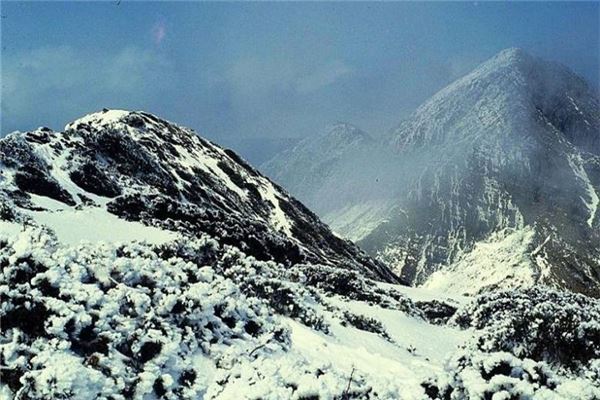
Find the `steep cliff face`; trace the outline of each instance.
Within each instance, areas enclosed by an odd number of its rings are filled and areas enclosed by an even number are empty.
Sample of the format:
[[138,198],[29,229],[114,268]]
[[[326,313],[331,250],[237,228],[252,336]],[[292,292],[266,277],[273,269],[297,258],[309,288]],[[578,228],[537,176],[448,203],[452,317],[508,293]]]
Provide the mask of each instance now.
[[[373,197],[358,200],[350,197],[338,198],[334,210],[320,204],[315,207],[334,230],[357,241],[362,248],[384,260],[406,279],[414,284],[468,293],[495,287],[527,286],[540,282],[600,296],[600,222],[597,214],[600,192],[600,110],[598,100],[590,91],[584,81],[564,67],[537,59],[517,49],[509,49],[500,53],[469,74],[437,93],[376,145],[364,146],[363,156],[352,155],[331,167],[335,177],[327,182],[327,190],[335,191],[335,184],[368,188]],[[351,160],[367,160],[367,173],[360,172],[353,176],[348,167]],[[294,194],[296,188],[284,179],[280,182]],[[364,164],[356,163],[353,168],[359,171]]]
[[[394,276],[381,264],[368,257],[352,244],[337,237],[308,209],[233,153],[203,139],[190,130],[165,121],[147,113],[106,110],[82,118],[67,125],[64,132],[55,132],[44,128],[31,132],[10,134],[0,141],[0,161],[2,168],[1,190],[20,207],[31,210],[34,216],[41,214],[63,215],[74,210],[85,212],[101,209],[121,218],[188,234],[211,234],[261,260],[271,260],[289,265],[305,262],[322,263],[355,270],[377,279],[394,280]],[[59,210],[51,210],[44,206],[49,198]]]

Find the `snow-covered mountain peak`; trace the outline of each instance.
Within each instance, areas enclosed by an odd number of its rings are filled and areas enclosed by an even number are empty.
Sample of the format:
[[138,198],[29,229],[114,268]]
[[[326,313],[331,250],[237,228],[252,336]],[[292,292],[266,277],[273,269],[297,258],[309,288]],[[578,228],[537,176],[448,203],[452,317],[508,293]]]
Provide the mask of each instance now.
[[466,93],[473,92],[482,97],[488,94],[488,86],[501,89],[505,94],[518,95],[556,96],[566,94],[558,92],[570,92],[578,95],[589,94],[589,88],[583,79],[562,65],[536,57],[519,48],[510,48],[501,51],[477,67],[471,72],[447,86],[431,98],[427,103],[444,98],[459,95],[461,91]]
[[191,130],[140,111],[105,110],[85,116],[67,125],[64,132],[53,132],[43,128],[32,132],[16,133],[0,140],[0,195],[4,194],[26,212],[49,212],[54,219],[54,209],[76,214],[76,210],[87,210],[93,214],[99,210],[110,213],[105,220],[118,217],[172,230],[217,235],[230,244],[235,244],[258,259],[271,260],[288,264],[304,261],[333,262],[362,270],[365,274],[391,281],[398,279],[382,265],[370,259],[353,245],[335,236],[318,218],[295,199],[249,165],[233,152],[203,139]]
[[65,132],[75,132],[76,135],[84,135],[90,133],[98,133],[102,134],[108,131],[117,132],[129,136],[135,140],[145,139],[146,140],[151,139],[158,142],[165,141],[188,142],[193,141],[197,141],[197,134],[192,130],[160,118],[152,114],[142,111],[131,111],[106,108],[100,111],[89,114],[72,122],[68,123],[65,127]]
[[102,127],[117,123],[124,121],[126,117],[133,113],[130,111],[114,109],[104,109],[100,111],[88,114],[69,123],[65,126],[65,130],[77,129],[75,128],[81,124],[85,124],[97,127]]
[[344,122],[338,122],[328,126],[325,132],[325,137],[333,142],[346,143],[352,143],[357,141],[372,140],[369,134],[352,124]]
[[[600,108],[597,97],[592,93],[584,80],[565,67],[530,55],[521,49],[511,48],[502,51],[466,75],[441,90],[416,110],[411,116],[390,133],[390,140],[397,149],[417,148],[427,145],[443,145],[450,151],[469,148],[463,144],[484,140],[500,142],[522,133],[523,129],[538,123],[549,124],[559,131],[561,136],[588,151],[598,153],[600,149]],[[487,128],[494,126],[495,133],[491,134]],[[458,149],[454,147],[454,143],[461,143]]]
[[494,65],[499,66],[511,66],[516,67],[524,65],[527,63],[533,62],[533,57],[528,53],[522,49],[517,47],[513,47],[502,50],[486,62],[486,64]]

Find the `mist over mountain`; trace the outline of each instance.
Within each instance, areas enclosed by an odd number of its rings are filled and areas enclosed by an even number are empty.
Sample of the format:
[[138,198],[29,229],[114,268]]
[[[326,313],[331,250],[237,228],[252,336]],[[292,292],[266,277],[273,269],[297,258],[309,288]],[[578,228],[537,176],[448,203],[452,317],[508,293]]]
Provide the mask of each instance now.
[[287,149],[292,147],[300,141],[300,139],[291,137],[287,138],[272,138],[268,137],[248,138],[243,138],[236,137],[222,140],[221,139],[220,144],[225,147],[232,149],[246,160],[253,165],[261,165]]
[[349,148],[327,139],[327,135],[305,140],[264,165],[265,172],[317,212],[338,233],[355,241],[365,250],[385,262],[411,284],[468,294],[500,287],[525,287],[540,283],[600,296],[600,227],[597,212],[600,189],[600,109],[598,100],[583,80],[563,66],[538,59],[518,49],[507,49],[439,92],[380,140],[366,141]]
[[[69,123],[61,133],[42,128],[28,132],[15,132],[0,140],[0,290],[2,294],[0,346],[0,395],[4,398],[222,399],[245,398],[398,399],[488,398],[495,395],[520,397],[530,395],[551,399],[592,400],[598,397],[598,359],[600,355],[600,302],[586,296],[539,287],[522,290],[500,290],[471,298],[401,285],[389,268],[331,232],[312,212],[234,153],[196,135],[193,131],[144,112],[104,110]],[[328,165],[364,148],[380,148],[376,141],[352,125],[336,124],[323,135],[314,149],[335,149],[327,157],[315,158],[314,178],[329,174]],[[371,194],[362,190],[356,198]]]

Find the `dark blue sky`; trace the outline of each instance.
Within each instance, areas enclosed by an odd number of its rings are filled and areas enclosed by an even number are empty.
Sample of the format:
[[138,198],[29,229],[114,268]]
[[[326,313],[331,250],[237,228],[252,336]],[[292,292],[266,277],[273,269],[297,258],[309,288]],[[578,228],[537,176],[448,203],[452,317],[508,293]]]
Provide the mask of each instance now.
[[427,97],[505,47],[521,47],[536,55],[566,64],[597,88],[599,83],[599,3],[448,3],[168,3],[130,2],[122,0],[119,6],[116,2],[72,2],[66,3],[2,2],[2,133],[45,125],[60,130],[68,121],[101,108],[143,109],[193,128],[209,138],[230,144],[238,138],[269,137],[296,137],[312,134],[333,121],[349,121],[375,134],[388,130]]

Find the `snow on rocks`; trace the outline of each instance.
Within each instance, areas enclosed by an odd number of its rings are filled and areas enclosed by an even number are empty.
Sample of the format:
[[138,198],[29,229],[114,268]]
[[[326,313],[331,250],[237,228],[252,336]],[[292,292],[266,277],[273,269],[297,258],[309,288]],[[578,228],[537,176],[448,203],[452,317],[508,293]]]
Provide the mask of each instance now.
[[535,282],[536,269],[535,271],[528,251],[531,247],[535,231],[532,227],[526,227],[519,229],[505,229],[493,234],[488,238],[475,244],[472,250],[461,254],[458,259],[447,267],[431,274],[423,285],[424,288],[453,293],[472,295],[484,290],[492,288],[531,287]]
[[[101,219],[106,223],[98,229],[98,236],[105,236],[107,225],[114,225],[118,230],[113,240],[123,240],[121,227],[136,233],[134,238],[158,236],[157,241],[165,239],[157,231],[126,223],[106,214],[105,210],[122,219],[149,226],[198,234],[206,233],[240,246],[244,251],[261,259],[289,263],[302,261],[344,265],[360,270],[371,277],[393,282],[398,280],[385,266],[368,257],[352,244],[337,237],[315,215],[231,151],[220,147],[200,137],[193,131],[147,113],[118,110],[104,110],[86,116],[67,125],[64,132],[54,132],[43,128],[32,132],[14,133],[0,140],[0,191],[20,208],[28,210],[29,216],[52,226],[61,239],[75,241],[80,233],[84,239],[93,239],[95,234],[75,227],[88,225],[91,221]],[[66,218],[70,222],[63,227],[59,222]]]

